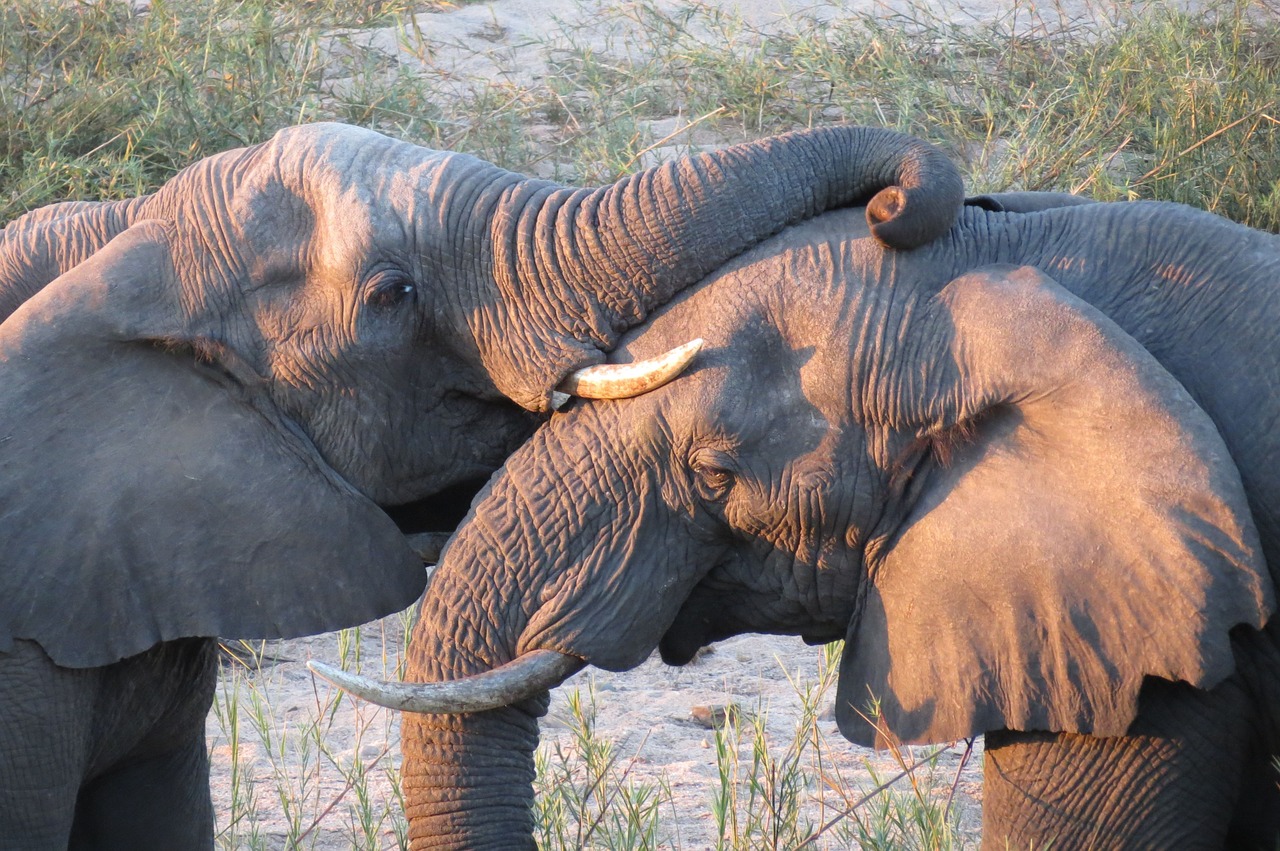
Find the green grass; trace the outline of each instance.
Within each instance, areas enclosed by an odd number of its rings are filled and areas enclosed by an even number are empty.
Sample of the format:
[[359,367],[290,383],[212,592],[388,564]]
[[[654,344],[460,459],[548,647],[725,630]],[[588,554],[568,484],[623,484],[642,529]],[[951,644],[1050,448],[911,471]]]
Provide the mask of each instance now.
[[312,642],[229,642],[224,647],[222,677],[208,725],[214,780],[214,805],[221,814],[216,839],[219,849],[378,849],[407,847],[407,828],[399,786],[398,720],[395,715],[356,701],[322,683],[315,684],[300,664],[312,654],[379,677],[399,678],[411,616],[406,613]]
[[[779,659],[775,664],[789,680],[792,697],[773,706],[727,693],[722,698],[732,708],[708,732],[702,759],[714,768],[714,780],[693,792],[676,792],[663,765],[689,754],[657,754],[642,729],[622,743],[601,732],[600,715],[624,709],[613,686],[598,691],[593,681],[560,690],[536,756],[536,836],[543,849],[669,849],[715,847],[719,851],[852,848],[934,851],[972,847],[973,835],[960,832],[955,787],[968,759],[939,759],[947,748],[894,748],[880,756],[857,750],[841,739],[826,712],[831,703],[841,647],[833,643],[792,671]],[[408,847],[400,788],[396,715],[352,700],[323,683],[312,683],[296,663],[312,655],[378,676],[395,678],[401,671],[410,619],[407,614],[333,636],[295,642],[227,644],[222,682],[209,721],[220,849],[395,849]],[[773,722],[770,715],[790,709],[795,722]],[[714,653],[704,665],[713,670],[725,666]]]
[[538,804],[536,814],[538,845],[545,848],[651,849],[658,847],[662,816],[673,804],[672,792],[663,777],[653,781],[636,781],[631,775],[639,754],[623,760],[615,743],[596,734],[597,694],[590,688],[585,697],[580,689],[574,689],[567,694],[566,716],[569,741],[549,740],[536,754]]
[[[586,182],[608,181],[653,161],[686,150],[690,141],[731,141],[835,121],[886,124],[931,138],[961,158],[973,189],[1027,188],[1085,191],[1103,199],[1154,198],[1196,204],[1260,228],[1280,231],[1280,109],[1280,26],[1275,12],[1256,2],[1222,2],[1209,14],[1189,16],[1163,3],[1104,6],[1113,21],[1106,27],[1059,26],[1027,7],[991,25],[956,27],[924,5],[891,20],[855,15],[824,23],[794,17],[778,36],[766,39],[736,18],[694,2],[667,13],[643,2],[622,5],[592,23],[618,33],[601,48],[581,29],[551,29],[541,45],[550,73],[536,84],[523,83],[514,66],[497,79],[460,79],[433,64],[429,27],[412,26],[412,0],[181,0],[155,0],[149,15],[135,17],[120,0],[11,0],[0,14],[0,220],[59,198],[121,197],[149,191],[183,165],[208,153],[261,140],[290,123],[330,119],[366,124],[430,146],[472,152],[509,167]],[[370,24],[403,24],[405,32],[391,50],[365,49]]]
[[[565,731],[545,743],[538,753],[537,812],[541,848],[638,849],[705,847],[711,842],[718,851],[853,848],[934,851],[967,847],[957,825],[954,790],[966,760],[945,768],[938,758],[947,748],[891,748],[887,756],[857,758],[824,715],[833,697],[841,646],[833,643],[818,653],[817,671],[788,671],[785,663],[777,661],[790,683],[793,698],[776,707],[758,700],[746,706],[725,694],[727,710],[718,714],[707,753],[714,758],[716,777],[691,808],[688,794],[678,800],[665,771],[646,769],[650,747],[646,736],[626,752],[596,731],[599,694],[593,688],[571,690],[558,727]],[[696,825],[699,811],[711,814],[710,830],[696,836],[681,833],[679,823]],[[792,723],[772,723],[770,714],[786,709]]]
[[[582,28],[550,27],[535,47],[549,70],[533,83],[500,52],[491,57],[501,72],[489,78],[459,77],[435,62],[438,47],[412,15],[433,4],[403,0],[154,0],[149,15],[134,15],[121,0],[7,0],[0,8],[0,222],[57,199],[126,197],[150,191],[191,161],[220,150],[261,141],[286,124],[331,119],[363,124],[428,146],[471,152],[513,169],[584,183],[603,182],[691,149],[843,120],[891,126],[930,138],[957,157],[974,192],[1012,188],[1083,191],[1102,199],[1156,198],[1194,204],[1266,230],[1280,231],[1280,14],[1262,2],[1221,2],[1203,15],[1186,15],[1165,2],[1099,4],[1107,25],[1059,25],[1027,4],[999,21],[959,28],[925,4],[892,19],[853,15],[822,23],[796,16],[768,39],[736,18],[694,1],[665,12],[642,0],[593,18],[592,27],[614,32],[603,44]],[[405,846],[394,720],[365,706],[347,722],[345,699],[318,685],[301,705],[284,696],[298,666],[269,664],[265,648],[236,645],[209,723],[221,798],[230,816],[219,824],[219,848],[395,848]],[[789,733],[770,727],[768,706],[748,707],[711,734],[706,753],[718,776],[698,806],[714,823],[719,848],[957,848],[953,781],[934,751],[894,750],[859,781],[850,772],[847,747],[818,716],[834,670],[829,664],[814,683],[796,683],[802,721]],[[670,828],[676,796],[668,779],[647,770],[644,752],[603,738],[596,725],[599,695],[587,690],[567,702],[565,731],[539,751],[539,835],[547,848],[683,847]],[[395,675],[403,657],[403,628],[382,626],[343,634],[334,651],[352,666]],[[390,25],[402,32],[372,48],[377,28]]]
[[154,0],[148,15],[135,15],[123,0],[8,0],[0,10],[0,222],[30,208],[66,198],[119,198],[149,192],[189,162],[218,151],[263,141],[284,125],[326,119],[365,121],[378,118],[379,99],[357,89],[355,101],[333,96],[335,80],[372,80],[379,70],[356,50],[343,60],[330,59],[327,52],[359,35],[339,29],[398,20],[423,3],[390,0]]

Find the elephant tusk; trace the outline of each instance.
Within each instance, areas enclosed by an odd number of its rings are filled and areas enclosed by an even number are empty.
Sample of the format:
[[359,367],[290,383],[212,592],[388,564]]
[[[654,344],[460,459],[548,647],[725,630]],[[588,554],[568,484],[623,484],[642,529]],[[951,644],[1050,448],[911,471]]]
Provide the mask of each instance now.
[[354,695],[381,706],[407,712],[449,714],[480,712],[507,706],[537,695],[559,684],[586,665],[585,660],[550,650],[534,650],[492,670],[459,680],[433,683],[410,683],[381,681],[350,673],[315,660],[306,663],[312,672]]
[[619,399],[637,396],[655,389],[669,382],[681,373],[702,347],[704,341],[699,338],[672,349],[657,357],[628,364],[600,364],[576,370],[564,379],[558,387],[559,392],[590,399]]

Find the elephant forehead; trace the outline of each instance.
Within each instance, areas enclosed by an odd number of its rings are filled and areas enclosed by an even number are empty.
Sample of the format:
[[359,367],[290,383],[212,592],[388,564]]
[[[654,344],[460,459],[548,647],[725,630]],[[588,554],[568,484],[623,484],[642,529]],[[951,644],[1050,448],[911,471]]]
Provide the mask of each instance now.
[[433,152],[364,128],[334,123],[318,123],[282,129],[268,144],[271,160],[287,181],[292,174],[301,182],[305,180],[343,180],[347,178],[374,178],[373,173],[357,174],[372,164],[375,170],[388,166],[404,166]]
[[[276,185],[303,200],[317,224],[329,229],[355,231],[347,236],[368,238],[375,233],[383,244],[393,244],[405,237],[408,224],[424,204],[434,208],[446,206],[447,198],[441,196],[467,172],[466,158],[427,149],[360,128],[337,124],[321,124],[283,130],[273,139],[260,167],[243,183],[245,202],[257,208],[277,194],[271,190]],[[255,210],[259,219],[266,217],[263,211]]]
[[[403,240],[403,227],[395,227],[396,217],[384,214],[375,222],[374,200],[367,187],[349,186],[329,203],[321,206],[317,211],[317,220],[309,260],[312,265],[335,271],[355,271],[369,259],[369,253],[378,242],[393,244],[395,240]],[[385,203],[392,206],[397,202],[390,194]]]

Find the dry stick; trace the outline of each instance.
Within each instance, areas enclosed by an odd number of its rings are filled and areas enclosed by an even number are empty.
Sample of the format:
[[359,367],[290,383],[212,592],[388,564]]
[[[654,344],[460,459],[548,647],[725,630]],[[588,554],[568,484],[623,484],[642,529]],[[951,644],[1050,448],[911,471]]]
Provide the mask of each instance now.
[[944,819],[948,817],[961,777],[961,775],[972,753],[975,739],[971,737],[966,739],[967,746],[963,754],[956,772],[956,775],[950,790],[944,810]]
[[[352,789],[355,781],[351,775],[346,775],[346,782],[343,788],[331,802],[318,814],[310,825],[299,834],[297,841],[299,843],[311,833],[345,797]],[[375,767],[380,760],[388,754],[390,745],[386,745],[382,750],[365,768],[370,769]]]
[[[622,791],[622,787],[637,763],[651,731],[647,731],[637,747],[635,754],[631,757],[618,779],[617,787],[604,798],[597,816],[588,827],[585,836],[589,837],[597,830],[607,811],[611,807],[614,800]],[[603,771],[587,794],[596,796],[600,801],[600,789],[607,779]],[[617,765],[618,761],[614,756],[605,767],[605,771]]]
[[[1082,194],[1097,178],[1103,168],[1097,168],[1082,182],[1071,190],[1071,194]],[[1125,138],[1107,157],[1108,162],[1118,156],[1129,144],[1133,139],[1133,135],[1129,134]]]
[[1274,101],[1266,104],[1222,127],[1176,154],[1169,160],[1154,167],[1136,181],[1140,183],[1154,176],[1170,164],[1195,150],[1222,134],[1245,122],[1262,114],[1275,105]]
[[852,805],[846,808],[799,844],[795,847],[795,851],[808,846],[815,842],[822,835],[863,805],[903,778],[912,775],[915,770],[921,766],[934,760],[947,749],[948,745],[940,747],[926,756],[916,761],[890,779],[882,783],[864,795]]
[[674,138],[688,131],[704,121],[725,111],[725,107],[721,106],[707,113],[678,129],[673,131],[635,154],[623,167],[624,172],[639,160],[645,154],[663,145]]

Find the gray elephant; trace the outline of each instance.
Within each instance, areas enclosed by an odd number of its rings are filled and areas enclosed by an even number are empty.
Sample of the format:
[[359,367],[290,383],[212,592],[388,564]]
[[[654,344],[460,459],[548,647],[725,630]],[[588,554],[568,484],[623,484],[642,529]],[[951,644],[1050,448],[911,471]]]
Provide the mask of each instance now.
[[809,643],[846,639],[835,708],[841,732],[856,743],[945,741],[985,733],[984,845],[990,848],[1160,848],[1273,847],[1280,829],[1280,628],[1273,618],[1280,533],[1280,239],[1186,207],[1163,203],[1071,204],[1059,195],[980,198],[945,237],[911,252],[889,251],[871,241],[855,212],[837,211],[791,229],[732,263],[624,339],[619,351],[636,359],[697,335],[706,345],[685,374],[662,389],[623,402],[577,403],[551,418],[498,472],[444,553],[412,641],[410,684],[382,688],[348,681],[377,701],[435,714],[404,716],[404,783],[415,848],[511,848],[529,844],[531,755],[548,684],[585,663],[625,671],[659,648],[666,662],[683,664],[703,645],[745,631],[802,635]]
[[285,130],[267,143],[201,160],[148,197],[112,203],[67,203],[32,212],[0,234],[0,848],[194,849],[213,845],[203,725],[216,681],[214,636],[285,638],[361,623],[411,605],[425,585],[425,571],[388,512],[421,530],[450,531],[485,478],[533,431],[539,414],[568,399],[557,385],[582,369],[597,396],[620,392],[598,366],[624,330],[727,259],[787,225],[829,208],[873,198],[875,230],[892,244],[917,244],[949,228],[962,203],[959,176],[943,155],[919,141],[886,131],[851,127],[795,134],[674,162],[599,189],[571,189],[517,175],[467,156],[431,151],[350,126],[315,125]]

